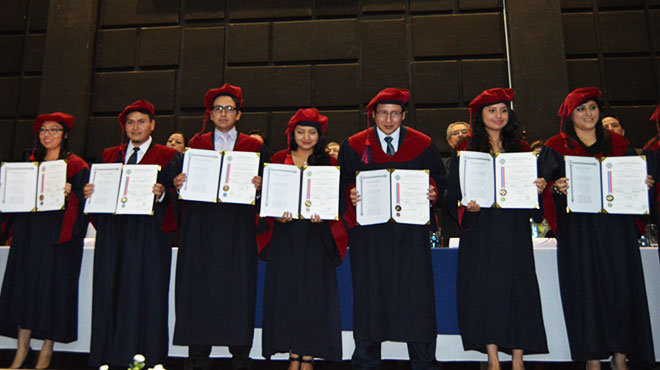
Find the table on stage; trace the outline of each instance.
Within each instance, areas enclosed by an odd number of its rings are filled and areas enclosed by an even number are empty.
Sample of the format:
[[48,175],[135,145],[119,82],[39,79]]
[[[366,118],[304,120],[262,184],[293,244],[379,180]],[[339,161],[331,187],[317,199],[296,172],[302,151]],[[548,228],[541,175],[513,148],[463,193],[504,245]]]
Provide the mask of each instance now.
[[[436,356],[439,361],[484,361],[486,356],[474,351],[464,351],[459,334],[456,316],[456,271],[458,250],[454,248],[432,250],[433,265],[435,284],[435,297],[438,334]],[[550,353],[543,355],[529,355],[524,358],[529,361],[571,361],[561,304],[557,274],[555,239],[534,239],[534,251],[536,269],[540,287],[544,319]],[[88,352],[90,337],[94,239],[88,238],[85,242],[80,283],[79,316],[78,341],[68,344],[55,343],[55,351]],[[657,248],[642,248],[641,252],[651,319],[656,359],[660,362],[660,261]],[[350,359],[354,346],[352,335],[352,291],[349,255],[337,270],[342,322],[343,352],[344,359]],[[259,261],[258,289],[254,343],[251,354],[252,358],[261,358],[261,325],[265,264]],[[382,348],[383,359],[407,359],[407,349],[405,343],[385,342]],[[174,285],[177,248],[173,249],[170,288],[170,306],[169,319],[171,340],[175,317],[174,306]],[[4,275],[5,267],[10,247],[0,247],[0,283]],[[15,339],[0,336],[0,349],[8,349],[17,347]],[[170,356],[187,356],[187,347],[170,345],[169,352]],[[212,357],[230,357],[226,347],[214,347]],[[40,341],[33,340],[32,348],[40,348]],[[287,359],[289,354],[282,354],[273,358]],[[457,245],[457,240],[452,240],[451,245]],[[503,360],[509,359],[507,355],[502,355]]]

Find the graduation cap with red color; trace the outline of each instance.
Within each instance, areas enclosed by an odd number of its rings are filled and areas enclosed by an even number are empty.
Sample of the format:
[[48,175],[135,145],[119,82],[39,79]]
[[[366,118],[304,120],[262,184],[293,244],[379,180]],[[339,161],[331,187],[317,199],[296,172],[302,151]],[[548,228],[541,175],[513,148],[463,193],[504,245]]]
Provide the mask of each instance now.
[[657,127],[659,138],[660,136],[660,104],[658,104],[658,105],[653,113],[650,118],[651,121],[656,121],[656,129]]
[[561,120],[560,127],[560,132],[563,127],[563,121],[570,116],[574,109],[587,101],[592,100],[596,100],[600,98],[602,94],[601,90],[595,87],[587,87],[585,88],[580,88],[576,89],[569,93],[562,104],[559,109],[558,114]]
[[74,126],[74,116],[65,113],[57,112],[46,114],[39,115],[34,119],[33,129],[34,133],[37,133],[39,129],[40,129],[44,122],[50,121],[54,121],[59,123],[67,127],[70,132]]
[[469,121],[471,127],[472,123],[472,118],[479,110],[482,107],[499,103],[504,102],[508,104],[512,102],[514,98],[514,91],[509,88],[493,88],[491,89],[485,90],[482,92],[469,103],[470,113],[470,117]]
[[[150,117],[154,117],[155,113],[154,105],[146,100],[138,100],[125,107],[123,111],[118,115],[118,120],[123,132],[124,131],[125,127],[126,116],[130,113],[136,111],[146,114],[150,115]],[[122,132],[122,138],[123,134]]]
[[219,96],[229,96],[235,99],[238,103],[238,109],[241,109],[243,104],[242,89],[239,87],[235,86],[225,83],[220,88],[212,89],[208,90],[205,95],[204,98],[205,111],[204,116],[202,132],[206,131],[206,126],[207,122],[210,117],[210,114],[214,100]]
[[[398,104],[404,109],[410,98],[409,90],[397,88],[387,88],[382,90],[370,101],[366,107],[367,115],[367,129],[369,126],[369,117],[376,108],[378,104]],[[366,135],[365,144],[362,156],[362,160],[365,164],[369,164],[369,157],[368,152],[370,149],[369,135]]]

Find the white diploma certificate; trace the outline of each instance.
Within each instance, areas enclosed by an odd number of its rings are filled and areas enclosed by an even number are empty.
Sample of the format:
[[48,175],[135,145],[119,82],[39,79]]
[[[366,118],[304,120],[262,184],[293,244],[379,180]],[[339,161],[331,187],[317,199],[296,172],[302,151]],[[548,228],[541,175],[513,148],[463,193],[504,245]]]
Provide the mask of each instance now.
[[218,200],[223,203],[255,204],[256,189],[251,180],[258,175],[260,158],[260,153],[251,152],[229,151],[225,151],[224,155],[220,180],[220,187],[217,194]]
[[30,212],[35,210],[35,203],[37,184],[38,164],[35,162],[25,162],[21,163],[3,163],[0,176],[0,211],[7,213],[10,212]]
[[491,207],[495,202],[494,191],[495,183],[493,167],[493,157],[488,153],[469,151],[459,151],[459,180],[462,197],[459,205],[466,206],[473,200],[482,207]]
[[645,182],[647,174],[647,166],[645,156],[622,156],[604,158],[601,163],[602,181],[602,200],[603,208],[606,213],[627,214],[649,214],[649,209],[648,188]]
[[384,168],[383,170],[378,170],[362,171],[357,174],[356,179],[356,188],[360,196],[360,200],[356,206],[356,220],[358,224],[363,226],[384,223],[388,222],[391,216],[390,172]]
[[264,167],[262,185],[262,194],[260,208],[260,217],[281,217],[286,212],[290,212],[294,218],[299,218],[298,212],[300,188],[300,178],[301,170],[296,166],[292,165],[265,163]]
[[538,195],[538,191],[535,181],[538,177],[537,173],[537,157],[531,152],[522,152],[518,153],[502,153],[495,156],[495,186],[497,205],[502,208],[515,208],[524,209],[539,208]]
[[155,198],[153,191],[153,187],[157,182],[157,177],[159,169],[159,165],[124,165],[121,179],[117,204],[116,214],[149,215],[153,214],[153,205]]
[[301,218],[310,219],[314,214],[318,214],[322,220],[338,220],[340,168],[336,166],[309,166],[304,168],[300,201],[301,207]]
[[91,165],[89,183],[94,184],[94,192],[86,201],[84,211],[86,213],[114,213],[116,209],[123,164],[119,163],[97,163]]
[[601,210],[601,175],[599,159],[591,157],[573,156],[565,156],[565,169],[568,180],[567,207],[567,212],[592,213],[599,213]]
[[428,198],[429,180],[429,173],[425,170],[410,170],[394,169],[391,173],[391,209],[392,218],[398,223],[424,225],[429,222],[430,213],[429,209],[430,205]]
[[186,180],[179,191],[179,195],[182,199],[191,201],[212,202],[216,202],[222,156],[218,151],[198,149],[189,149],[184,153],[183,168],[182,173],[186,173]]
[[65,198],[64,191],[66,183],[67,165],[66,160],[56,160],[54,161],[45,161],[40,163],[37,181],[37,203],[36,205],[37,211],[47,211],[62,210],[65,205]]

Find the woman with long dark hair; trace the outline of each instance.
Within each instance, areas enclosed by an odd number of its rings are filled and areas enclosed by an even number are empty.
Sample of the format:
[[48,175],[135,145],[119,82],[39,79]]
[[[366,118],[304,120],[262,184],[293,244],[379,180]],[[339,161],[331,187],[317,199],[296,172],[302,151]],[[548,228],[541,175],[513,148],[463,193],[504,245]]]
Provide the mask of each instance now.
[[[558,271],[563,309],[571,353],[574,360],[587,362],[587,370],[600,370],[600,360],[613,356],[611,366],[618,370],[627,370],[627,357],[651,366],[655,361],[646,293],[634,217],[630,215],[567,212],[567,202],[566,195],[571,182],[566,178],[564,156],[568,155],[600,158],[612,156],[636,155],[635,150],[624,137],[603,129],[601,111],[598,101],[602,93],[597,87],[575,89],[568,95],[558,111],[562,122],[560,133],[547,141],[539,156],[540,170],[549,185],[544,194],[546,216],[556,233]],[[653,179],[647,175],[646,183],[650,187],[653,183]]]
[[[346,251],[347,235],[341,221],[322,221],[316,214],[309,220],[293,219],[291,213],[287,212],[274,222],[270,219],[269,238],[258,238],[261,258],[267,261],[264,302],[262,345],[264,357],[269,358],[273,353],[290,352],[289,370],[312,370],[313,358],[317,357],[340,362],[342,353],[338,295],[335,269],[341,262]],[[299,109],[290,120],[286,131],[289,147],[271,156],[271,163],[281,163],[299,166],[324,165],[336,166],[337,162],[326,153],[324,136],[327,126],[327,117],[320,115],[315,108]]]
[[67,180],[65,188],[66,206],[62,211],[38,212],[14,214],[12,240],[0,298],[0,334],[18,338],[17,351],[10,368],[22,367],[30,348],[29,343],[31,337],[45,340],[34,368],[49,368],[54,341],[68,343],[77,340],[78,298],[78,286],[84,238],[88,222],[83,213],[83,188],[89,177],[89,168],[86,162],[68,150],[68,136],[74,125],[74,116],[62,113],[53,113],[36,116],[33,127],[37,138],[31,161],[67,160]]
[[[488,370],[500,370],[498,351],[502,351],[513,355],[512,369],[523,370],[523,353],[547,353],[547,345],[541,309],[540,295],[536,276],[530,226],[530,210],[519,209],[482,208],[473,200],[461,199],[457,152],[463,150],[491,153],[530,152],[530,147],[522,138],[519,122],[511,106],[514,94],[512,89],[495,88],[481,92],[470,104],[471,124],[471,136],[457,145],[452,156],[448,197],[450,211],[459,221],[461,232],[458,261],[457,290],[458,320],[464,349],[488,353]],[[540,195],[545,186],[545,181],[539,178],[534,181]],[[458,200],[467,206],[457,208]]]

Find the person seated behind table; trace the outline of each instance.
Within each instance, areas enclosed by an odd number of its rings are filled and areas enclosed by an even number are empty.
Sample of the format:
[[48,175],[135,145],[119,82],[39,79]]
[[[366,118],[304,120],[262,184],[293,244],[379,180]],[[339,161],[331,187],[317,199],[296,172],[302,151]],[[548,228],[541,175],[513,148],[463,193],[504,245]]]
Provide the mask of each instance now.
[[328,143],[326,147],[326,150],[330,156],[334,158],[336,160],[338,157],[340,146],[338,143],[333,141],[333,142]]

